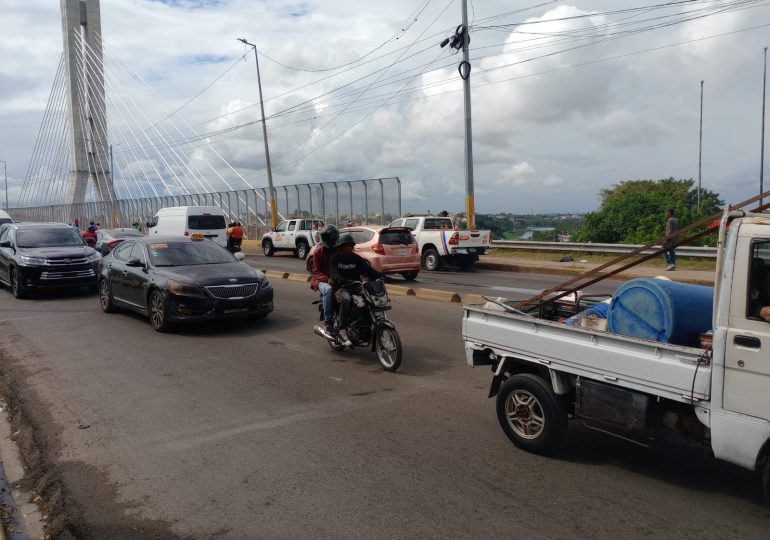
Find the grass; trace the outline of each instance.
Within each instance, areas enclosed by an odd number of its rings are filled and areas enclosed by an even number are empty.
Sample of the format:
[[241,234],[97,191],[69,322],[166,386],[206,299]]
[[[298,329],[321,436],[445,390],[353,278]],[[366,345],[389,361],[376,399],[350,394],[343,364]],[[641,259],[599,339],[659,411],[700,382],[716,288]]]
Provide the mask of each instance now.
[[[572,257],[575,262],[583,262],[595,264],[606,263],[616,258],[621,254],[603,254],[580,252],[565,252],[493,248],[489,254],[492,256],[545,261],[557,261],[561,258],[567,256]],[[677,256],[677,268],[685,270],[715,271],[715,259],[688,258]],[[639,264],[644,267],[665,269],[666,265],[661,256],[651,259]],[[623,261],[624,264],[630,263],[634,258],[628,258]]]

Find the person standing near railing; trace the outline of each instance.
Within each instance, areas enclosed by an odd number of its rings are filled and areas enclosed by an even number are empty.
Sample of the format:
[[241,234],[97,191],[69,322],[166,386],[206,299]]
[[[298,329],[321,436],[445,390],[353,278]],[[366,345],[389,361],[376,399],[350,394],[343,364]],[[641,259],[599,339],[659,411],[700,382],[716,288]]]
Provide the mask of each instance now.
[[665,232],[667,237],[671,236],[665,240],[662,247],[667,250],[662,253],[667,266],[666,271],[672,271],[676,269],[676,256],[674,244],[677,242],[677,236],[672,236],[678,229],[678,221],[675,216],[675,212],[673,208],[668,208],[666,215],[666,223]]

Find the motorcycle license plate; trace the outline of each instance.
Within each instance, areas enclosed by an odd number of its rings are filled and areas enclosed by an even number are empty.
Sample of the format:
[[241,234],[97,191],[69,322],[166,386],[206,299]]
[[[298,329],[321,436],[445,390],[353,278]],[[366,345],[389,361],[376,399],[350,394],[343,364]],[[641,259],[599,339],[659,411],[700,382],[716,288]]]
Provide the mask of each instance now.
[[408,250],[406,249],[398,249],[397,251],[397,255],[400,256],[405,256],[408,254]]

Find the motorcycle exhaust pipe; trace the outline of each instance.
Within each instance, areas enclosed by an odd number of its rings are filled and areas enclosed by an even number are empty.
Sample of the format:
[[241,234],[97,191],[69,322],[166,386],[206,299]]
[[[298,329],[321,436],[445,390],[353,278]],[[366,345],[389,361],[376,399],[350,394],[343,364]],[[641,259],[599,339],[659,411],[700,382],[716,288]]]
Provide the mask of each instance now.
[[325,327],[323,327],[319,325],[315,325],[313,329],[314,333],[330,341],[335,341],[335,337],[328,332]]

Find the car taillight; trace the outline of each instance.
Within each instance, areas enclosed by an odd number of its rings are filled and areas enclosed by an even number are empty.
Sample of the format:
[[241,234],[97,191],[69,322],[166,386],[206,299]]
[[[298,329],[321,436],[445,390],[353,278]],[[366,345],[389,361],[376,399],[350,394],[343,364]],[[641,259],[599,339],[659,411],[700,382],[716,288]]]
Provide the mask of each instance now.
[[185,229],[184,236],[189,236],[189,232],[186,230]]
[[384,246],[380,243],[379,243],[372,246],[372,250],[376,253],[381,255],[385,255]]
[[449,245],[457,245],[459,242],[459,235],[456,231],[451,237],[448,242]]
[[112,249],[123,240],[119,240],[117,239],[112,241],[106,243],[106,245],[111,249]]

